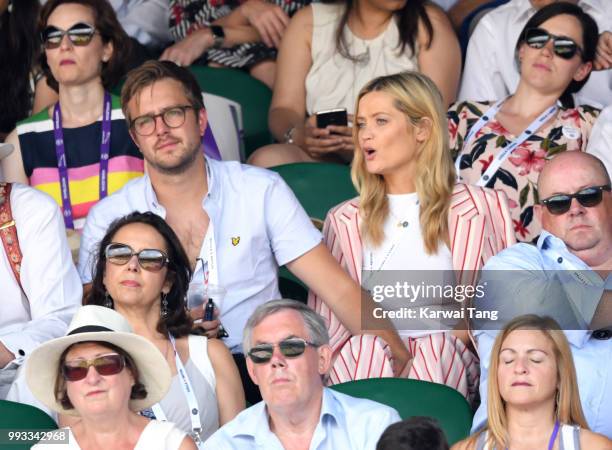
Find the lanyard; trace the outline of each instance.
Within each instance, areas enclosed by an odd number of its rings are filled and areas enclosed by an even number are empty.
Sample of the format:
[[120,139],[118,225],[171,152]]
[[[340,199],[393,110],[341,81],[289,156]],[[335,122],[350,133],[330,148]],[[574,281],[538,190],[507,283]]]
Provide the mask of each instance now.
[[[475,185],[482,187],[486,186],[502,164],[510,155],[513,151],[517,148],[540,128],[540,126],[550,119],[557,111],[557,105],[555,104],[547,109],[536,118],[515,140],[504,147],[490,164],[487,169]],[[483,127],[496,115],[507,98],[497,102],[484,113],[472,127],[465,139],[462,150],[466,148],[468,144]],[[456,159],[455,166],[457,177],[457,181],[461,181],[460,172],[460,167],[462,159],[465,155],[461,154]]]
[[[191,436],[199,448],[202,443],[201,438],[202,430],[198,405],[192,386],[184,366],[176,349],[175,340],[173,336],[169,334],[169,338],[174,351],[176,368],[181,380],[181,386],[186,397],[189,409],[192,428]],[[159,402],[151,407],[157,420],[168,421],[168,420]]]
[[554,443],[558,434],[560,426],[558,419],[555,423],[553,431],[550,438],[548,446],[548,450],[552,450],[554,446]]
[[[209,223],[206,234],[204,238],[204,247],[203,252],[207,260],[202,260],[202,268],[204,275],[204,279],[205,289],[208,290],[208,285],[219,286],[218,267],[216,256],[216,245],[213,221],[209,215]],[[208,183],[210,190],[211,178],[211,174],[208,162],[206,165]],[[203,267],[206,263],[207,267]]]
[[[74,219],[70,196],[67,162],[63,133],[60,104],[59,101],[55,104],[53,115],[53,123],[57,162],[60,181],[60,187],[62,202],[62,206],[65,224],[68,229],[74,229]],[[111,118],[111,97],[109,93],[105,91],[102,124],[102,133],[100,149],[99,178],[99,198],[101,199],[107,196],[108,178],[108,163],[110,152]]]

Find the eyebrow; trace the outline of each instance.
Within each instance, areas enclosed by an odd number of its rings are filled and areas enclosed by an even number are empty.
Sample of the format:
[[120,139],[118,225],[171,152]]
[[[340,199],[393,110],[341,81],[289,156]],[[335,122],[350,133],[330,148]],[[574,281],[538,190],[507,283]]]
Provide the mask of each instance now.
[[[279,342],[282,341],[289,339],[296,338],[305,339],[300,337],[294,334],[292,334],[288,335],[288,336],[281,338]],[[271,342],[267,341],[257,340],[255,345],[264,344],[271,344]]]
[[[544,354],[548,355],[548,352],[542,349],[534,348],[527,350],[527,353],[540,352],[544,353]],[[511,348],[504,348],[500,350],[500,354],[505,351],[510,352],[514,354],[518,353],[517,351]]]

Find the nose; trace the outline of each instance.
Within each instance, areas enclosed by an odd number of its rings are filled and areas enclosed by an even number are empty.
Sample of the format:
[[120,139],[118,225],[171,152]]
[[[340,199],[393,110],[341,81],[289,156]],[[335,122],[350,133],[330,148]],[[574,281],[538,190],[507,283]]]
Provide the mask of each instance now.
[[585,207],[581,205],[577,199],[572,197],[570,205],[570,208],[568,212],[571,216],[577,216],[581,215],[585,213]]
[[273,348],[273,354],[271,359],[271,363],[273,368],[279,368],[286,367],[287,363],[286,362],[286,357],[281,353],[280,349],[276,344]]
[[88,366],[88,371],[86,376],[85,379],[86,380],[88,384],[94,385],[98,383],[101,377],[101,376],[97,371],[94,366],[90,366],[89,368]]
[[542,46],[541,52],[545,55],[551,57],[554,55],[554,43],[553,39],[549,39],[543,47]]
[[67,33],[63,35],[60,44],[60,48],[63,50],[65,50],[73,48],[73,45],[69,38],[68,34]]
[[155,133],[159,136],[164,135],[168,133],[170,128],[168,127],[164,121],[162,116],[160,115],[155,117]]
[[514,367],[514,372],[518,374],[524,374],[528,372],[528,370],[526,362],[524,357],[517,357]]
[[135,253],[129,260],[127,264],[127,266],[128,270],[133,271],[139,271],[140,267],[139,268],[138,257]]

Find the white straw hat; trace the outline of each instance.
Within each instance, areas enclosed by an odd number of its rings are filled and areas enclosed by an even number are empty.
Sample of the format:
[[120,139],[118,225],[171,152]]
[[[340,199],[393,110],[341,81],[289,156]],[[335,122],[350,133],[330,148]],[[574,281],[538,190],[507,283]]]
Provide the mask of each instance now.
[[147,408],[160,401],[166,395],[171,383],[171,371],[163,355],[150,341],[134,333],[126,319],[119,313],[109,308],[93,305],[80,307],[76,313],[68,329],[66,336],[48,341],[34,350],[26,362],[25,372],[27,384],[36,398],[51,409],[60,413],[78,416],[79,412],[74,409],[65,409],[55,398],[56,377],[60,376],[59,361],[62,354],[70,345],[81,342],[90,341],[108,342],[124,350],[133,360],[139,372],[139,380],[145,387],[148,395],[143,399],[130,399],[129,404],[130,410],[137,411]]

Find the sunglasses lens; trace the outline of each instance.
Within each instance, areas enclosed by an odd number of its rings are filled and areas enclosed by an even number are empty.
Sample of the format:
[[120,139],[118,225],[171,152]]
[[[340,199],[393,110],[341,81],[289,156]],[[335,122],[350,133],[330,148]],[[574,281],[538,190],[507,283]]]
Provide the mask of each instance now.
[[273,352],[273,346],[269,344],[265,344],[263,345],[259,345],[252,348],[248,353],[249,356],[254,363],[259,364],[268,362],[272,358]]
[[144,250],[139,253],[138,260],[142,268],[146,270],[153,271],[159,271],[164,267],[165,263],[165,255],[161,251],[157,250]]
[[537,49],[543,48],[546,44],[550,38],[549,33],[544,30],[537,28],[527,30],[525,37],[525,42],[531,47]]
[[306,343],[302,340],[289,339],[280,342],[279,347],[282,354],[287,357],[295,357],[300,355],[304,353],[306,347]]
[[547,209],[548,208],[549,212],[555,215],[565,214],[570,208],[572,198],[564,195],[560,195],[547,199],[546,204]]
[[570,59],[576,54],[577,50],[577,44],[572,41],[572,40],[564,38],[559,38],[554,40],[554,51],[556,55],[562,58],[566,59]]
[[576,197],[580,204],[585,207],[593,207],[599,204],[602,200],[602,190],[593,188],[588,188],[576,194]]
[[132,258],[133,252],[131,248],[125,245],[121,244],[110,244],[106,249],[106,259],[113,264],[120,265],[124,265]]
[[55,27],[47,27],[42,33],[42,40],[45,48],[50,49],[57,48],[60,44],[63,36],[63,32]]
[[86,377],[88,369],[85,361],[83,361],[83,364],[72,365],[64,364],[62,368],[62,372],[65,379],[69,381],[77,381],[82,379]]
[[97,358],[93,362],[93,364],[99,374],[104,376],[108,376],[118,374],[124,367],[124,360],[122,356],[117,354],[113,355],[107,355]]
[[74,45],[79,46],[83,46],[88,45],[91,41],[95,32],[94,28],[87,24],[79,23],[70,28],[68,32],[69,38]]

